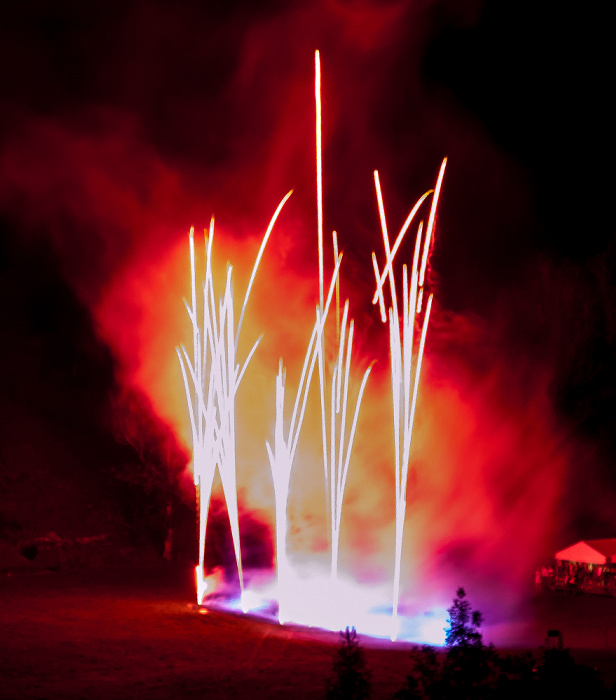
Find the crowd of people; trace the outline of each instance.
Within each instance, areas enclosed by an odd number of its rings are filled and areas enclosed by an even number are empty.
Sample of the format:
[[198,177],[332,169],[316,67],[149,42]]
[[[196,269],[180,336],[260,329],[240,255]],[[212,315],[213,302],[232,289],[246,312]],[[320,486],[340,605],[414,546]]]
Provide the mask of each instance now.
[[598,565],[556,560],[554,566],[544,567],[537,571],[535,580],[538,588],[544,589],[594,593],[602,595],[611,595],[616,596],[616,565]]

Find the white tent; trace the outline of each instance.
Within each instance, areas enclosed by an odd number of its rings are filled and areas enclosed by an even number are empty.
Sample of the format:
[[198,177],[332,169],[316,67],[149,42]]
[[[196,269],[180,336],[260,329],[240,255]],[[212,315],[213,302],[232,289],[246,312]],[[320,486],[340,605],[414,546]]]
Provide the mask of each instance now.
[[611,538],[607,539],[587,540],[580,541],[556,553],[554,558],[557,560],[580,563],[602,565],[616,563],[616,538]]

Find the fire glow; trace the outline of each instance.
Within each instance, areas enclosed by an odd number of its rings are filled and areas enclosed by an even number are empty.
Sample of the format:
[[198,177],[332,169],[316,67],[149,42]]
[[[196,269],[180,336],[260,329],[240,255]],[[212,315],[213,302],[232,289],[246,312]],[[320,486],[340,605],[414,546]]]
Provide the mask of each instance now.
[[[236,361],[241,328],[259,264],[280,213],[291,192],[282,199],[269,224],[256,257],[236,327],[231,265],[227,266],[224,294],[216,294],[212,271],[214,220],[205,239],[205,277],[202,302],[197,299],[194,230],[190,232],[191,301],[185,303],[192,328],[193,340],[192,357],[184,346],[177,350],[189,410],[193,449],[193,468],[199,516],[199,560],[196,570],[197,601],[200,605],[212,593],[221,593],[205,570],[206,526],[215,473],[218,467],[229,518],[240,587],[239,605],[243,612],[268,606],[267,600],[276,600],[279,620],[335,629],[351,625],[366,633],[395,639],[400,636],[430,643],[442,643],[444,614],[413,629],[400,621],[400,574],[411,444],[424,348],[432,303],[432,294],[423,302],[427,266],[435,224],[438,200],[446,165],[443,160],[435,188],[422,196],[412,209],[391,247],[378,171],[374,175],[386,264],[381,272],[376,255],[372,254],[376,285],[373,304],[378,303],[383,324],[388,322],[393,410],[395,493],[395,555],[392,604],[381,587],[363,587],[339,574],[339,546],[344,495],[361,404],[373,364],[365,370],[355,396],[355,408],[349,411],[349,390],[354,383],[351,373],[354,321],[349,319],[349,300],[340,314],[339,279],[341,264],[336,232],[332,234],[334,268],[326,295],[324,282],[323,205],[321,131],[320,58],[318,50],[315,55],[316,147],[319,290],[316,318],[307,346],[290,422],[285,436],[285,370],[281,358],[275,386],[275,425],[273,446],[266,442],[275,496],[276,586],[245,585],[240,539],[235,450],[235,394],[260,341],[255,342],[242,365]],[[287,515],[290,479],[315,367],[318,371],[324,477],[330,535],[331,564],[328,576],[319,571],[299,571],[291,565],[287,550]],[[419,223],[410,277],[406,265],[402,266],[402,317],[399,310],[393,259],[422,204],[432,194],[427,230]],[[333,354],[326,350],[327,321],[335,291],[336,344]],[[384,283],[388,281],[390,305],[386,310]],[[419,342],[413,332],[419,328]]]

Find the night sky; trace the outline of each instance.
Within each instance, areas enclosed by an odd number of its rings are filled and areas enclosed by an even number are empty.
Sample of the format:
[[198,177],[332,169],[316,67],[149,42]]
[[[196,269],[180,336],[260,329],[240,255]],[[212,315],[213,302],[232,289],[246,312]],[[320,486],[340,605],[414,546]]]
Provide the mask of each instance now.
[[[369,317],[373,283],[370,252],[381,244],[371,171],[379,169],[391,220],[400,223],[418,196],[434,183],[442,157],[449,158],[432,261],[432,280],[438,307],[429,354],[469,377],[489,374],[493,366],[509,367],[522,388],[543,381],[562,434],[586,455],[566,473],[558,527],[546,537],[547,546],[566,546],[573,537],[612,537],[616,532],[612,506],[616,497],[616,351],[615,138],[613,23],[604,2],[566,9],[561,3],[500,0],[373,2],[194,2],[3,2],[0,7],[0,279],[2,293],[2,375],[4,530],[19,521],[20,496],[9,496],[14,471],[26,468],[21,445],[33,439],[25,426],[36,426],[51,471],[90,462],[84,482],[102,480],[110,462],[119,464],[132,491],[171,488],[187,460],[186,451],[133,378],[139,354],[122,355],[123,340],[111,343],[103,320],[119,281],[184,240],[189,227],[206,228],[212,213],[237,231],[236,245],[266,221],[285,192],[294,187],[287,223],[301,233],[314,227],[313,142],[313,51],[320,48],[323,68],[325,200],[326,228],[338,230],[344,250],[348,291],[360,317]],[[299,236],[288,252],[288,264],[299,276],[316,271],[315,245]],[[386,354],[372,318],[360,343]],[[45,448],[47,434],[55,434],[71,456]],[[144,476],[143,461],[153,464],[154,484]],[[130,327],[133,307],[127,303],[122,327]]]

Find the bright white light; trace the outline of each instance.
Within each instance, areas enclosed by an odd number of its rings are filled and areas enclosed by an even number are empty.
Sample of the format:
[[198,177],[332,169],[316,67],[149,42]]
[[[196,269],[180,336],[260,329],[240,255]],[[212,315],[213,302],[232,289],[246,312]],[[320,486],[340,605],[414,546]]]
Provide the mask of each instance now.
[[243,579],[237,498],[235,444],[235,397],[239,384],[259,342],[255,343],[241,367],[235,360],[242,323],[251,290],[262,255],[281,210],[291,193],[290,191],[279,204],[264,235],[247,288],[238,323],[235,328],[232,282],[232,267],[228,264],[225,289],[222,296],[216,296],[212,273],[212,251],[214,232],[214,219],[210,224],[209,235],[206,241],[206,269],[203,290],[202,323],[200,327],[197,302],[194,242],[194,228],[190,229],[191,304],[184,300],[193,331],[193,348],[192,359],[184,346],[177,349],[184,384],[192,431],[194,480],[197,490],[199,521],[199,560],[197,577],[197,595],[199,600],[199,580],[203,581],[206,527],[214,475],[218,466],[228,513],[241,589],[243,589]]
[[[266,446],[273,478],[275,503],[276,553],[276,565],[279,590],[286,589],[289,565],[287,559],[286,547],[287,523],[287,506],[291,471],[305,412],[311,380],[318,355],[318,351],[329,309],[335,284],[337,283],[341,257],[339,255],[330,286],[323,314],[318,306],[316,310],[316,320],[307,348],[288,432],[285,439],[284,430],[285,375],[281,358],[279,365],[279,370],[276,380],[276,408],[274,448],[266,441]],[[279,606],[279,619],[282,623],[286,618],[286,595],[278,598]]]
[[[322,117],[321,94],[320,55],[316,50],[315,55],[316,152],[317,209],[318,217],[319,291],[319,309],[317,313],[318,323],[320,314],[320,331],[316,348],[318,363],[325,490],[328,497],[328,514],[330,527],[331,565],[331,577],[337,577],[342,507],[350,460],[362,398],[372,365],[365,372],[357,396],[350,430],[347,424],[347,415],[350,369],[354,330],[354,321],[349,319],[349,301],[345,302],[342,323],[340,319],[340,302],[339,277],[334,274],[336,289],[336,334],[338,346],[337,358],[330,371],[329,434],[327,427],[327,379],[325,351],[325,324],[327,312],[324,308],[323,295],[323,226],[321,121]],[[333,230],[332,241],[336,272],[340,261],[337,233]],[[332,290],[331,285],[328,306]]]
[[282,623],[334,631],[354,626],[360,634],[383,639],[391,639],[393,627],[398,640],[422,644],[443,645],[448,616],[444,607],[434,607],[428,610],[407,604],[398,616],[392,618],[389,587],[383,584],[371,585],[360,583],[342,574],[333,580],[328,571],[313,566],[288,570],[284,589],[279,582],[259,576],[247,582],[242,597],[206,597],[204,605],[217,609],[248,612],[256,616],[275,620],[275,601],[285,601],[285,618]]
[[[339,278],[340,258],[337,235],[333,232],[334,269],[326,299],[324,288],[320,54],[315,52],[317,218],[319,267],[319,299],[289,424],[285,424],[285,371],[281,359],[275,386],[275,420],[273,444],[266,442],[274,489],[276,534],[276,585],[270,590],[244,585],[240,540],[236,474],[235,402],[237,389],[260,340],[256,341],[241,366],[236,359],[239,337],[253,283],[270,234],[290,192],[280,202],[266,230],[249,279],[237,326],[235,322],[231,264],[228,268],[223,294],[215,291],[212,272],[213,218],[206,241],[206,266],[202,300],[198,298],[195,267],[194,230],[190,229],[191,301],[184,301],[193,331],[192,355],[183,346],[177,350],[185,389],[192,433],[194,477],[199,517],[199,563],[195,571],[198,602],[211,605],[218,595],[225,606],[250,610],[273,610],[272,601],[277,601],[279,622],[291,622],[337,630],[353,625],[360,633],[437,644],[443,643],[446,619],[440,610],[409,614],[400,606],[400,576],[411,443],[423,356],[432,303],[425,280],[446,160],[441,165],[435,189],[424,194],[412,208],[391,248],[378,171],[374,175],[385,257],[382,272],[374,252],[372,257],[376,286],[372,303],[378,302],[383,323],[388,323],[393,412],[395,491],[395,545],[393,605],[384,589],[355,583],[338,573],[338,558],[344,494],[361,403],[372,365],[365,370],[350,411],[351,364],[355,328],[346,300],[341,320]],[[321,570],[297,571],[292,567],[286,549],[288,496],[291,473],[315,367],[318,366],[324,476],[331,550],[331,568],[326,575]],[[206,526],[215,471],[218,467],[230,522],[241,594],[233,602],[205,572]],[[393,261],[407,232],[429,194],[433,194],[426,232],[419,223],[410,277],[406,265],[402,266],[401,315]],[[331,359],[325,355],[326,322],[335,289],[336,295],[336,348]],[[389,303],[383,289],[388,281]],[[417,325],[419,340],[413,336]]]
[[[393,597],[393,616],[392,641],[398,636],[398,626],[396,622],[399,606],[402,545],[406,508],[406,496],[412,435],[423,354],[433,295],[429,296],[423,320],[419,318],[422,305],[424,277],[428,259],[438,200],[447,159],[442,163],[434,193],[423,250],[421,270],[418,269],[420,248],[423,228],[420,224],[416,240],[410,284],[406,265],[403,266],[402,300],[403,304],[402,318],[399,317],[398,296],[393,265],[393,258],[397,247],[390,248],[385,210],[378,172],[374,172],[375,186],[386,260],[382,275],[374,252],[372,256],[376,282],[376,290],[372,302],[379,301],[382,321],[385,321],[385,306],[383,290],[385,279],[389,281],[391,304],[388,311],[392,389],[394,440],[394,462],[396,490],[395,531],[395,551]],[[404,225],[396,243],[398,245],[425,196],[415,206]],[[420,323],[421,333],[419,345],[415,356],[413,338],[416,321]]]
[[204,573],[202,568],[199,564],[195,569],[196,583],[197,597],[197,601],[200,606],[208,589],[207,581],[204,577]]

